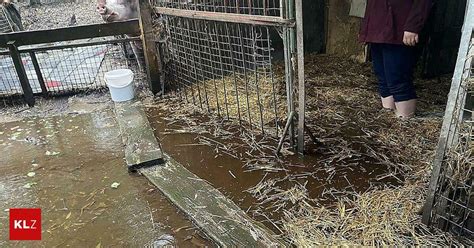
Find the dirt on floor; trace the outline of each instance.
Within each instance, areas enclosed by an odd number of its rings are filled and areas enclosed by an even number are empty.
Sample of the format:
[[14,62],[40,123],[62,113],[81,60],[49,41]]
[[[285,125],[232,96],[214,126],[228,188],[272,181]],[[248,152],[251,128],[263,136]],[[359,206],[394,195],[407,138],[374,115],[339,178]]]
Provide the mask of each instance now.
[[303,158],[285,152],[286,156],[275,157],[273,153],[277,142],[275,137],[262,136],[248,128],[244,130],[233,120],[225,121],[191,104],[186,104],[179,94],[174,98],[167,98],[150,105],[150,118],[161,135],[165,149],[171,151],[189,165],[191,171],[208,180],[250,212],[282,235],[291,243],[298,246],[333,245],[456,245],[458,241],[450,235],[421,225],[421,211],[425,200],[431,169],[431,162],[436,148],[444,110],[450,85],[450,76],[427,80],[417,79],[416,85],[419,96],[419,109],[417,118],[406,121],[397,119],[394,113],[381,110],[377,88],[370,65],[357,63],[345,58],[323,55],[311,55],[306,58],[307,125],[319,141],[316,145],[307,137],[307,155]]

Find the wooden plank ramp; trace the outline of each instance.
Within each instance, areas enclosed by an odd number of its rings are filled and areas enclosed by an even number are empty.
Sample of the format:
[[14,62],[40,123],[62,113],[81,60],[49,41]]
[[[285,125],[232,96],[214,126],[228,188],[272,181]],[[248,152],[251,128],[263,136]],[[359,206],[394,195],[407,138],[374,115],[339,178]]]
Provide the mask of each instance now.
[[[241,209],[237,205],[208,183],[191,172],[172,158],[162,152],[147,118],[141,102],[137,101],[116,103],[115,107],[116,117],[121,131],[124,144],[127,164],[143,175],[152,183],[174,204],[180,209],[220,247],[284,247],[284,243],[278,239],[274,233],[263,225],[253,220]],[[144,164],[157,166],[138,166]]]
[[212,186],[206,181],[198,177],[173,159],[165,154],[165,165],[145,168],[138,170],[151,182],[172,202],[185,213],[214,241],[221,247],[283,247],[285,245],[277,239],[274,233],[261,224],[253,220],[233,202]]
[[139,168],[158,165],[164,163],[162,150],[160,144],[157,140],[149,123],[146,114],[140,101],[133,101],[129,102],[121,102],[115,103],[115,110],[116,118],[120,128],[122,138],[125,148],[125,158],[129,171],[135,171]]

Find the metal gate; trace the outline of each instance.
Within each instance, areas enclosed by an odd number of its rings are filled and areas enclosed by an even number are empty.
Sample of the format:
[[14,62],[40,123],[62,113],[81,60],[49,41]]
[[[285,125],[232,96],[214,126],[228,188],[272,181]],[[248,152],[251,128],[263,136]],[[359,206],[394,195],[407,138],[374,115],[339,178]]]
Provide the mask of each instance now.
[[[218,1],[196,0],[192,1],[174,0],[152,0],[152,5],[164,22],[166,31],[165,42],[169,55],[169,63],[166,67],[168,78],[168,86],[179,93],[185,101],[195,104],[210,113],[214,113],[229,120],[236,120],[242,126],[259,129],[262,134],[269,134],[283,138],[289,133],[291,145],[294,146],[296,123],[293,119],[299,112],[298,137],[298,150],[302,152],[304,143],[304,69],[301,0],[257,0],[222,0]],[[272,46],[272,39],[283,39],[284,47],[284,66],[275,68],[273,58],[275,52]],[[281,77],[276,76],[275,70],[282,70]],[[299,85],[295,87],[297,73]],[[288,124],[284,130],[285,120]],[[295,106],[299,107],[297,112]]]
[[473,42],[474,20],[474,0],[469,0],[468,9],[462,35],[461,43],[455,73],[453,79],[444,121],[433,167],[433,172],[430,183],[427,201],[424,209],[423,222],[453,233],[460,236],[466,237],[472,241],[474,240],[474,135],[473,95],[474,91],[474,79],[472,61],[474,54]]

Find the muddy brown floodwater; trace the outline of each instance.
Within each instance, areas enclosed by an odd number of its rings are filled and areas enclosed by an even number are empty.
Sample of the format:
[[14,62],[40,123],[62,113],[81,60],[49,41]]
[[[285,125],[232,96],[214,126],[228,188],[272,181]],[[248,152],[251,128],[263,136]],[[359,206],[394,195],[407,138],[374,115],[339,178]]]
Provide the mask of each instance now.
[[[186,116],[193,121],[181,121],[163,107],[158,104],[158,107],[149,108],[148,112],[150,123],[156,130],[156,135],[160,137],[164,151],[181,163],[198,176],[206,180],[245,210],[258,220],[262,222],[279,234],[278,222],[284,214],[280,210],[291,207],[292,203],[286,204],[277,203],[278,198],[285,198],[284,192],[300,184],[307,192],[306,199],[316,199],[315,204],[332,204],[336,198],[348,196],[347,192],[361,193],[373,187],[398,184],[396,177],[391,177],[387,166],[376,162],[372,157],[363,155],[347,156],[340,160],[328,161],[327,157],[329,148],[323,148],[314,155],[298,156],[287,156],[281,159],[271,159],[275,156],[270,153],[262,161],[246,154],[251,149],[236,138],[230,139],[221,139],[210,134],[212,130],[196,133],[189,132],[189,130],[202,130],[201,125],[210,119],[201,115]],[[273,201],[269,199],[258,199],[258,195],[249,193],[249,189],[266,180],[276,180],[277,182],[271,186],[277,190],[267,196],[276,196]],[[206,137],[214,143],[226,144],[239,143],[232,155],[228,155],[218,148],[200,143],[200,137]],[[249,169],[249,162],[277,168],[277,170],[259,169]],[[348,128],[347,132],[348,136],[352,136],[356,139],[359,134],[356,128]],[[351,149],[364,149],[360,146]],[[190,128],[190,123],[196,125]],[[282,199],[288,201],[293,199]]]
[[[200,236],[200,232],[143,177],[128,173],[123,160],[124,155],[119,130],[111,110],[80,115],[68,115],[44,118],[26,118],[17,122],[0,123],[0,238],[0,246],[61,247],[142,247],[166,243],[166,240],[174,239],[177,245],[189,247],[213,246],[210,242]],[[8,209],[38,207],[42,209],[42,241],[8,241]],[[110,186],[114,183],[121,184],[115,189]]]

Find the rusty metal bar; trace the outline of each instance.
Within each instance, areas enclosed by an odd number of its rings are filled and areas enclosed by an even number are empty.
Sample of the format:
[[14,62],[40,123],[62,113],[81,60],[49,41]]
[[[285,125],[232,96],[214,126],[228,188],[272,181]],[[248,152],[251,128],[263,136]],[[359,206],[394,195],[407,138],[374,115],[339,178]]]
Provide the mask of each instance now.
[[219,39],[219,35],[217,23],[215,21],[214,23],[214,29],[216,37],[216,45],[217,45],[219,61],[220,69],[221,74],[220,75],[222,79],[224,94],[224,101],[227,119],[228,120],[230,119],[229,112],[228,102],[227,95],[227,88],[225,80],[224,67],[222,51],[221,47],[221,43]]
[[282,135],[280,139],[276,150],[276,154],[279,154],[282,148],[285,138],[288,133],[290,127],[293,122],[293,117],[294,119],[295,112],[290,112],[290,113],[288,116],[286,124],[283,131]]
[[165,7],[155,7],[156,11],[161,14],[166,15],[182,17],[194,19],[235,23],[256,25],[267,26],[275,26],[279,27],[283,26],[287,27],[291,27],[295,26],[295,20],[284,19],[279,17],[254,15],[244,14],[224,13],[204,11],[189,10],[169,8]]
[[248,114],[248,122],[252,127],[251,111],[250,107],[249,98],[248,88],[249,84],[247,68],[247,61],[245,57],[246,55],[245,50],[245,46],[242,32],[240,24],[237,24],[238,35],[240,43],[240,49],[242,57],[243,68],[244,74],[245,89],[246,97],[246,103]]
[[[239,121],[240,126],[242,126],[242,117],[240,107],[239,95],[237,83],[236,68],[234,56],[234,52],[233,45],[231,39],[230,31],[228,23],[224,23],[225,27],[227,36],[228,43],[230,51],[230,55],[232,68],[232,72],[234,84],[234,88],[236,93],[236,99],[237,109]],[[238,52],[236,51],[235,51],[236,54]]]

